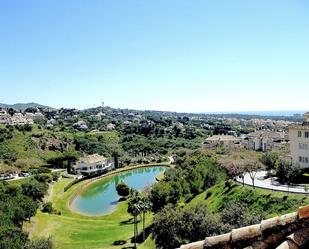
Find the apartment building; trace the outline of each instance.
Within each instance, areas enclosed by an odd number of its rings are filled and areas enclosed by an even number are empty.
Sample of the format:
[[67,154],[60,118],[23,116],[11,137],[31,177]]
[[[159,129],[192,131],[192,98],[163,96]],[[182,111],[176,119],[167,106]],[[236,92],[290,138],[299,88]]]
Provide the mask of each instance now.
[[293,163],[300,165],[301,168],[309,168],[309,112],[308,112],[304,114],[305,120],[302,124],[297,125],[293,125],[289,127],[290,149]]

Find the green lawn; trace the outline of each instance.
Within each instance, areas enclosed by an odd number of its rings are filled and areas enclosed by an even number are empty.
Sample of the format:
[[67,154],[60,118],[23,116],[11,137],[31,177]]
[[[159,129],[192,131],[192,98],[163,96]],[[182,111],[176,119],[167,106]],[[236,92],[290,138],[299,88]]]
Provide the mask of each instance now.
[[[25,224],[25,229],[30,232],[30,237],[32,238],[52,236],[56,248],[67,249],[71,248],[77,249],[82,248],[84,249],[89,248],[93,249],[104,248],[122,248],[132,246],[130,239],[133,235],[133,226],[130,221],[132,217],[127,212],[127,203],[125,202],[120,203],[114,213],[99,217],[90,217],[81,215],[73,212],[68,208],[67,203],[70,197],[73,193],[83,182],[75,185],[66,192],[64,194],[63,189],[71,180],[69,179],[62,179],[55,184],[52,197],[52,201],[56,209],[61,211],[63,215],[52,215],[40,212],[40,211],[31,219],[31,223]],[[141,248],[155,248],[152,240],[148,239]],[[152,218],[152,214],[147,214],[147,223],[150,224]],[[117,245],[112,245],[118,241],[126,244]],[[139,227],[139,231],[141,231],[141,221]]]

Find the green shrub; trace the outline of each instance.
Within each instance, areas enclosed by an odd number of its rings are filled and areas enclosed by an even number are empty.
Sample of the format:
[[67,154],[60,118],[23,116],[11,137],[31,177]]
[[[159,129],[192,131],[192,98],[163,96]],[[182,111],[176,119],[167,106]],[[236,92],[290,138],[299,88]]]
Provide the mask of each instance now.
[[47,202],[43,204],[42,208],[42,212],[50,213],[50,215],[53,211],[52,204],[51,202]]
[[127,197],[128,196],[130,192],[130,188],[123,182],[121,182],[117,185],[116,189],[118,194],[119,195],[123,197]]
[[35,240],[30,241],[26,246],[25,248],[28,249],[53,249],[53,247],[54,249],[52,240],[49,236],[49,238],[42,238]]
[[53,178],[51,174],[45,173],[40,173],[42,174],[38,174],[33,177],[39,182],[51,183],[49,182],[51,182]]

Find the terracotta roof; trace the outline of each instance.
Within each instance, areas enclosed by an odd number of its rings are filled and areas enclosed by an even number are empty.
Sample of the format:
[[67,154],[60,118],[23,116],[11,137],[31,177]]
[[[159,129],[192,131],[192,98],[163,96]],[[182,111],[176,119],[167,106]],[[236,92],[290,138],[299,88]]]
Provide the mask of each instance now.
[[240,141],[240,139],[234,136],[230,135],[214,135],[212,136],[207,138],[206,141]]
[[248,134],[247,133],[247,137],[255,137],[272,138],[277,139],[284,138],[284,133],[277,132],[271,131],[260,130],[258,131],[252,132]]
[[265,220],[263,220],[260,224],[234,229],[229,233],[216,236],[208,237],[205,240],[181,246],[180,249],[269,249],[273,248],[280,249],[301,249],[309,248],[309,204],[308,206],[302,207],[296,212]]

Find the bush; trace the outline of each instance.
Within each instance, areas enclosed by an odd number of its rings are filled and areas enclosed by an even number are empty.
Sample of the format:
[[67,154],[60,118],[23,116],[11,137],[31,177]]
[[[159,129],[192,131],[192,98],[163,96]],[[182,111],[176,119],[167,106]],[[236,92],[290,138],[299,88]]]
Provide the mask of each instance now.
[[31,241],[27,244],[26,249],[53,249],[54,247],[53,248],[53,243],[51,237],[47,238],[42,238],[35,240]]
[[123,197],[127,197],[128,196],[130,192],[130,188],[123,182],[121,182],[117,185],[116,189],[118,194],[119,195]]
[[18,152],[12,149],[7,146],[0,146],[0,159],[2,159],[9,164],[16,161],[18,157]]
[[46,183],[40,182],[34,179],[33,179],[26,182],[21,185],[22,193],[25,195],[30,197],[34,200],[41,200],[47,192],[48,186]]
[[46,202],[48,203],[44,203],[42,208],[42,212],[45,212],[51,214],[53,212],[52,203],[50,202]]
[[32,126],[30,124],[26,124],[24,125],[16,125],[15,127],[18,131],[23,132],[28,132],[32,131]]
[[58,172],[53,172],[52,175],[52,180],[56,182],[56,180],[57,182],[60,176],[60,173]]
[[38,174],[33,177],[39,182],[49,183],[51,182],[53,178],[51,174],[45,173],[40,173],[42,174]]
[[68,185],[64,187],[64,192],[65,192],[69,189],[74,185],[78,183],[87,179],[89,179],[89,177],[81,177],[83,178],[75,179],[68,184]]
[[169,204],[163,208],[160,212],[156,214],[154,218],[153,229],[153,236],[155,240],[157,248],[178,248],[182,244],[188,243],[190,241],[194,241],[203,240],[206,236],[210,236],[221,233],[222,229],[222,225],[218,217],[209,212],[205,205],[200,205],[191,207],[187,209],[182,209],[178,207],[173,206]]
[[51,170],[49,168],[45,167],[40,167],[36,170],[38,174],[45,173],[51,173]]
[[226,203],[225,203],[222,210],[221,215],[222,222],[231,226],[231,228],[237,228],[255,224],[257,224],[266,216],[261,212],[257,211],[251,211],[246,203],[239,201],[230,201]]

